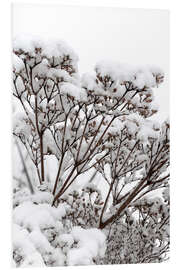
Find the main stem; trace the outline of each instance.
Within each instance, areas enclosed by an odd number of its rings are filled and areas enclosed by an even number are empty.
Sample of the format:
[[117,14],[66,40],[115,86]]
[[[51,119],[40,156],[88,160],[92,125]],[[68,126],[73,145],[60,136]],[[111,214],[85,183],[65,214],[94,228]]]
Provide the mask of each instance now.
[[43,133],[42,131],[39,135],[40,141],[40,149],[41,163],[41,181],[44,182],[44,163],[43,148]]

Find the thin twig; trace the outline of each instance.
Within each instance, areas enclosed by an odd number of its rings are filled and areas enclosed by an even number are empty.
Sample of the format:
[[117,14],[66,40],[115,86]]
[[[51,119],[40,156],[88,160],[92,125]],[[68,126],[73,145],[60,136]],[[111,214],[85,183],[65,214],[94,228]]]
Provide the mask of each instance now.
[[20,147],[17,140],[15,140],[18,151],[23,165],[25,174],[27,179],[28,184],[31,194],[34,194],[34,191],[33,186],[31,182],[31,179],[30,179],[26,165],[24,161],[24,158]]

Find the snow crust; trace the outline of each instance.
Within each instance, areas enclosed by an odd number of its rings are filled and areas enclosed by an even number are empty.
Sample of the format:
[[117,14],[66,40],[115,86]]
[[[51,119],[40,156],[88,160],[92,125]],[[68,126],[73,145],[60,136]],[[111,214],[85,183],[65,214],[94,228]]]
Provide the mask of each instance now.
[[55,58],[59,57],[61,58],[65,55],[71,55],[71,59],[76,62],[77,60],[78,62],[78,57],[75,53],[73,49],[63,41],[55,38],[49,38],[42,36],[30,35],[22,34],[24,35],[19,35],[14,39],[13,44],[14,51],[22,51],[27,52],[32,56],[36,56],[36,53],[35,49],[41,48],[41,53],[42,55],[47,57],[48,58],[55,57]]
[[163,71],[159,68],[155,66],[133,66],[126,64],[121,64],[116,62],[106,61],[99,61],[101,62],[97,63],[95,69],[97,74],[101,74],[101,76],[109,76],[115,81],[119,80],[119,83],[122,83],[126,81],[132,81],[134,85],[141,89],[145,87],[155,87],[158,83],[156,79],[157,75],[163,77],[164,75]]
[[103,257],[105,253],[106,247],[105,242],[106,238],[105,236],[100,230],[96,229],[89,229],[85,230],[80,227],[74,227],[71,233],[74,239],[74,240],[78,242],[78,248],[74,249],[71,249],[68,254],[68,264],[71,265],[89,265],[93,263],[91,260],[97,256]]
[[84,89],[76,86],[70,83],[63,83],[61,87],[61,92],[65,94],[67,94],[75,98],[80,101],[86,101],[87,99],[87,95]]

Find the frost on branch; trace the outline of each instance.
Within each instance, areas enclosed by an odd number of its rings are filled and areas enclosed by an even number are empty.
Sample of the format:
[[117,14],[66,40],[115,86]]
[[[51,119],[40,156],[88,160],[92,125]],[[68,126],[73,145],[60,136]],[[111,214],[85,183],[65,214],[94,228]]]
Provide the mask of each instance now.
[[[169,122],[165,121],[162,125],[149,118],[159,110],[155,100],[155,89],[164,81],[164,74],[159,68],[151,66],[133,66],[112,62],[101,61],[97,63],[92,73],[86,73],[80,76],[78,72],[78,58],[74,51],[63,40],[49,40],[32,36],[18,36],[13,43],[13,96],[21,110],[17,110],[14,115],[13,130],[20,166],[19,173],[15,175],[13,201],[13,218],[16,235],[13,241],[14,245],[14,262],[16,266],[43,265],[51,266],[66,265],[79,265],[109,263],[128,263],[159,262],[168,259],[169,240]],[[28,188],[27,183],[31,183],[32,187]]]

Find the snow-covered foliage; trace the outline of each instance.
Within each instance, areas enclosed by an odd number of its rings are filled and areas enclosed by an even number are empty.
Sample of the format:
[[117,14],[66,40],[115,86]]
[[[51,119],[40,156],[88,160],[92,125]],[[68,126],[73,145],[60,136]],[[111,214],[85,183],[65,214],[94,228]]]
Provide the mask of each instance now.
[[66,218],[68,220],[70,209],[67,203],[60,204],[57,208],[51,207],[52,198],[50,198],[50,194],[44,191],[37,191],[35,195],[27,194],[23,196],[20,194],[16,194],[17,199],[19,196],[22,200],[17,204],[13,210],[13,259],[16,266],[26,267],[29,266],[43,266],[78,265],[94,264],[95,260],[104,256],[106,249],[106,238],[105,234],[96,228],[84,229],[79,226],[67,226],[71,223],[66,222]]
[[145,198],[143,200],[134,202],[129,209],[125,211],[124,217],[118,220],[109,228],[107,240],[107,249],[105,259],[101,262],[107,264],[132,263],[136,263],[161,262],[167,259],[167,255],[169,247],[169,225],[167,217],[169,217],[169,204],[157,196],[151,199]]
[[13,211],[13,254],[15,266],[37,266],[80,265],[108,263],[127,263],[156,262],[165,260],[168,256],[169,242],[169,183],[169,122],[165,121],[162,125],[149,118],[159,110],[155,101],[154,91],[164,79],[164,75],[160,68],[149,66],[133,66],[111,62],[102,61],[96,64],[94,71],[80,76],[78,72],[78,57],[73,50],[62,40],[49,40],[33,36],[18,36],[13,43],[13,96],[21,110],[17,110],[13,116],[13,133],[21,165],[18,174],[14,176]]

